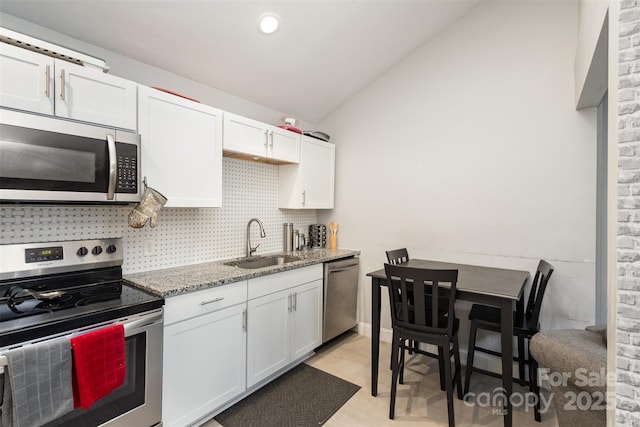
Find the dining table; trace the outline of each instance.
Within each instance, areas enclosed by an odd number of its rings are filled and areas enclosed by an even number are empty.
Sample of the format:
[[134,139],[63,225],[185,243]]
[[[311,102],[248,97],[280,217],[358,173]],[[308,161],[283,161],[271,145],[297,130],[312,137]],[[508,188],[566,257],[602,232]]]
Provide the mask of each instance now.
[[[503,391],[505,395],[504,406],[498,412],[504,416],[504,427],[511,427],[513,423],[511,397],[513,390],[513,374],[512,370],[513,348],[514,307],[522,308],[524,287],[530,278],[530,273],[525,271],[422,259],[411,259],[401,265],[417,268],[434,269],[453,269],[458,270],[458,280],[456,290],[456,299],[485,304],[501,308],[501,332],[502,373]],[[372,333],[371,346],[371,393],[373,397],[377,395],[380,336],[381,288],[387,286],[387,279],[384,268],[366,274],[372,279]]]

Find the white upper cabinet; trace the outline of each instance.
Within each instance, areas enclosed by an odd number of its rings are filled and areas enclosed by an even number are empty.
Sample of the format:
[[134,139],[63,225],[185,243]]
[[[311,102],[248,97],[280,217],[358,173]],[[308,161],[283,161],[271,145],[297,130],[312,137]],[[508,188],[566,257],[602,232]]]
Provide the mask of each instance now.
[[155,189],[168,198],[166,207],[220,207],[222,203],[222,111],[206,105],[147,87],[139,86],[139,132],[141,136],[142,158],[142,172],[149,186]]
[[300,158],[300,145],[301,135],[296,133],[241,116],[224,112],[224,139],[223,146],[225,153],[231,156],[236,156],[247,159],[264,161],[277,164],[292,163],[298,163]]
[[136,83],[89,68],[55,59],[55,115],[57,116],[132,130],[136,130]]
[[335,145],[312,137],[302,136],[300,163],[296,165],[283,165],[279,167],[279,184],[278,207],[293,209],[332,209],[334,205],[335,165]]
[[0,106],[12,108],[50,115],[54,115],[54,95],[53,91],[54,59],[28,50],[3,43],[0,43]]
[[136,130],[136,83],[131,81],[107,74],[95,69],[85,67],[0,42],[0,106],[66,118],[108,126],[132,130]]

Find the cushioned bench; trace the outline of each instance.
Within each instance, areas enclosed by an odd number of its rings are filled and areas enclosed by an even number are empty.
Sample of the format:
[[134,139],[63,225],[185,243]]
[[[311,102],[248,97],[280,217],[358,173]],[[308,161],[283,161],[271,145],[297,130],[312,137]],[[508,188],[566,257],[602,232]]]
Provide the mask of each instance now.
[[607,362],[606,329],[601,327],[590,327],[585,330],[557,330],[540,332],[533,337],[530,343],[530,352],[537,361],[541,368],[545,367],[549,369],[547,378],[550,385],[559,425],[563,427],[568,426],[584,427],[589,426],[606,426],[606,372]]

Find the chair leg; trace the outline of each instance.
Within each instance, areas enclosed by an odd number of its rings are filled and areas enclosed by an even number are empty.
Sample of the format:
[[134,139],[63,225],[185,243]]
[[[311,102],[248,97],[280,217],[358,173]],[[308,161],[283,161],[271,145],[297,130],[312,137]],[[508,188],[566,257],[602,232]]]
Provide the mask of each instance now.
[[445,384],[447,398],[448,416],[449,427],[455,427],[454,405],[453,392],[453,388],[454,386],[452,378],[451,365],[450,356],[451,358],[450,350],[448,342],[443,348],[444,358],[444,367],[446,386]]
[[[389,364],[389,369],[392,370],[393,366],[394,353],[393,352],[393,344],[392,345],[392,350],[390,359]],[[395,342],[398,338],[395,330],[393,330],[392,333],[392,343],[395,343]]]
[[[403,372],[404,374],[405,358],[405,342],[407,342],[403,339],[399,342],[400,348],[400,355],[399,376],[399,382],[400,384],[404,384],[404,377]],[[411,340],[408,341],[411,342]]]
[[525,370],[524,337],[520,336],[517,338],[518,344],[518,359],[519,379],[518,383],[523,386],[526,385],[525,376]]
[[537,378],[538,366],[537,362],[529,352],[530,370],[530,381],[533,393],[536,397],[536,404],[534,408],[534,417],[537,422],[541,422],[541,416],[540,411],[541,407],[540,402],[540,388],[538,384],[538,376]]
[[475,322],[471,321],[467,358],[467,362],[465,370],[464,395],[466,396],[469,391],[470,379],[473,368],[475,346],[477,331],[477,326]]
[[397,384],[399,367],[399,353],[401,345],[399,339],[394,339],[392,346],[392,379],[391,388],[390,399],[389,420],[394,418]]
[[455,386],[457,390],[458,399],[463,400],[462,380],[461,379],[462,375],[460,359],[458,338],[456,334],[453,339],[454,363],[455,369],[454,378],[456,382]]
[[438,359],[439,369],[440,383],[440,387],[441,391],[445,391],[445,379],[444,372],[445,360],[443,351],[441,347],[438,347]]

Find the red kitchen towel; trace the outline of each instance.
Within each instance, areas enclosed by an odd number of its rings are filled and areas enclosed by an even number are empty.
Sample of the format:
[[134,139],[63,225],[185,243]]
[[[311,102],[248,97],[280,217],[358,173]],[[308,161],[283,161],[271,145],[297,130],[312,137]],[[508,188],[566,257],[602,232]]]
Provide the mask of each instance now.
[[74,407],[80,406],[84,409],[88,409],[96,401],[106,396],[124,383],[126,370],[125,357],[124,325],[116,325],[70,339],[73,352],[73,379]]

